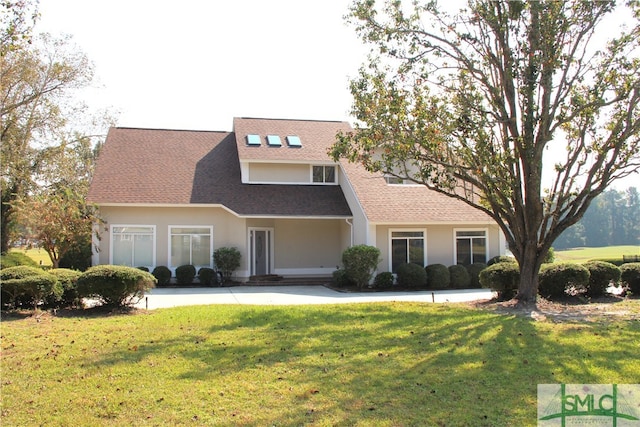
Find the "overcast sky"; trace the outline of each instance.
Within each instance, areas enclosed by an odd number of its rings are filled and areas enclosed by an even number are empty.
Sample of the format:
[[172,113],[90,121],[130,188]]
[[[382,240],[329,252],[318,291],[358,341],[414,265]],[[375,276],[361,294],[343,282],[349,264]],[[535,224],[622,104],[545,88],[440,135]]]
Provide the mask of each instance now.
[[355,76],[360,65],[366,57],[366,51],[344,19],[349,4],[348,0],[303,1],[299,0],[95,0],[40,0],[41,18],[35,30],[55,34],[69,34],[95,65],[97,88],[90,93],[93,105],[110,106],[119,112],[118,126],[210,130],[231,130],[234,116],[281,118],[348,120],[351,98],[348,89],[348,79]]

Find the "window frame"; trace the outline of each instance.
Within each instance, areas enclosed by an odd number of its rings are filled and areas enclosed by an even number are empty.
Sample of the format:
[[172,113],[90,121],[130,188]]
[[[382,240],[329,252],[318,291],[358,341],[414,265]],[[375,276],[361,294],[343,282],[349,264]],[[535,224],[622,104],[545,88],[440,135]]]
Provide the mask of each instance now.
[[[113,224],[109,226],[109,263],[115,266],[114,259],[114,250],[115,246],[114,244],[115,240],[114,238],[116,234],[122,234],[120,233],[115,233],[115,228],[147,228],[151,230],[152,244],[152,255],[151,259],[152,263],[151,265],[133,265],[130,267],[146,267],[150,269],[154,268],[156,265],[156,248],[157,242],[156,225],[146,224]],[[132,261],[136,261],[133,258]],[[123,265],[122,263],[117,265]]]
[[488,228],[453,228],[453,253],[454,257],[453,262],[454,265],[458,265],[458,232],[483,232],[485,236],[461,236],[460,239],[469,239],[471,244],[470,248],[471,248],[470,256],[471,258],[471,264],[479,261],[474,261],[473,244],[473,240],[478,239],[485,238],[485,264],[489,258],[489,235]]
[[[410,238],[412,237],[401,238],[399,237],[394,238],[392,233],[399,232],[418,232],[422,233],[423,247],[423,263],[422,267],[427,265],[427,228],[390,228],[388,231],[388,263],[389,271],[393,273],[393,240],[400,240],[404,239],[408,241],[412,239],[421,239],[417,237]],[[408,249],[410,246],[407,242]],[[407,256],[409,255],[407,252]]]
[[[330,165],[314,164],[316,165],[311,165],[310,170],[310,180],[312,184],[317,185],[338,185],[338,173],[336,165]],[[314,181],[314,168],[322,168],[322,181]],[[327,168],[331,168],[333,171],[333,181],[327,181]]]
[[[214,227],[211,225],[168,225],[168,252],[167,263],[169,268],[173,271],[181,265],[172,265],[172,237],[174,236],[173,229],[184,228],[200,228],[209,230],[208,236],[210,237],[209,246],[209,261],[208,265],[197,265],[193,264],[193,243],[191,239],[190,240],[191,245],[189,249],[190,252],[189,257],[189,263],[198,269],[204,267],[213,268],[214,236]],[[198,235],[202,236],[205,234],[189,234],[181,233],[176,235],[186,235],[191,236]]]

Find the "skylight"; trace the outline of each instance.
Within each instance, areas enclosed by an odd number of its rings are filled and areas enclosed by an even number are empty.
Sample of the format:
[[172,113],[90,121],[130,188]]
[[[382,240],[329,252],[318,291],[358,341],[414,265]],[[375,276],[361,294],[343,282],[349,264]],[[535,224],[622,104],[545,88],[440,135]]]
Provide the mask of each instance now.
[[302,147],[302,144],[300,139],[299,136],[291,135],[286,137],[287,139],[288,145],[291,147]]
[[280,137],[276,135],[267,135],[267,142],[269,146],[280,146],[282,145]]
[[247,144],[251,146],[257,146],[261,145],[260,136],[255,134],[251,134],[247,135]]

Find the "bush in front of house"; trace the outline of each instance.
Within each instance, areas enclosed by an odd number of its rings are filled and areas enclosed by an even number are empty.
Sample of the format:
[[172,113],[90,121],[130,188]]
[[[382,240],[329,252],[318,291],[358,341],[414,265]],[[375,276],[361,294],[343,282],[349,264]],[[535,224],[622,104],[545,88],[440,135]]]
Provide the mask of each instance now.
[[345,270],[343,269],[337,269],[332,274],[332,284],[337,288],[346,288],[350,287],[355,286],[354,282],[350,280]]
[[55,277],[41,269],[36,267],[26,266],[14,266],[0,270],[0,280],[3,296],[3,304],[5,299],[9,306],[15,308],[20,305],[32,304],[35,309],[44,299],[49,297],[58,299],[62,293],[62,289]]
[[495,256],[490,259],[487,263],[487,266],[491,266],[498,263],[503,263],[508,262],[512,263],[517,262],[515,258],[508,256],[502,255],[500,256]]
[[198,274],[198,278],[202,286],[212,287],[219,285],[217,275],[214,269],[205,267],[199,269]]
[[394,280],[392,272],[381,272],[376,275],[373,282],[373,288],[380,289],[387,289],[392,287]]
[[427,287],[432,289],[435,288],[448,288],[450,284],[450,276],[449,269],[443,264],[432,264],[425,267]]
[[472,263],[474,264],[467,265],[466,268],[469,274],[470,278],[470,288],[480,288],[481,286],[479,280],[479,275],[481,271],[487,268],[487,264],[483,263]]
[[564,297],[569,289],[572,288],[579,290],[586,289],[589,279],[589,270],[580,264],[572,263],[558,263],[554,264],[546,264],[542,266],[539,275],[539,282],[538,293],[543,297],[549,299],[556,299]]
[[170,280],[172,276],[171,270],[165,266],[158,266],[153,269],[152,274],[157,280],[157,284],[159,287],[166,286],[170,283]]
[[600,261],[589,261],[583,264],[589,271],[590,275],[587,287],[587,295],[591,297],[599,297],[605,294],[611,282],[616,283],[620,280],[621,272],[619,267],[611,263]]
[[640,262],[633,262],[624,264],[620,267],[621,275],[620,280],[632,294],[638,296],[640,293]]
[[77,281],[82,273],[79,271],[65,268],[51,269],[47,272],[56,278],[61,288],[61,295],[59,299],[54,296],[53,295],[45,298],[44,304],[51,307],[82,307],[82,302],[77,291]]
[[450,287],[457,289],[465,289],[470,287],[471,279],[470,275],[467,269],[462,265],[452,265],[448,267],[449,271],[450,281]]
[[346,273],[350,280],[354,282],[358,288],[363,288],[368,286],[370,281],[377,266],[380,261],[380,251],[376,246],[360,245],[355,245],[345,250],[342,255],[342,262]]
[[183,286],[188,286],[192,284],[194,279],[196,275],[196,270],[193,265],[187,264],[189,265],[182,265],[177,267],[175,273],[177,284]]
[[479,282],[483,288],[489,288],[498,293],[498,298],[505,300],[513,298],[518,287],[519,279],[519,267],[517,263],[513,262],[500,262],[490,265],[479,273]]
[[230,280],[234,272],[240,267],[241,261],[241,253],[236,247],[222,247],[215,250],[213,255],[215,266],[222,274],[224,282]]
[[412,263],[403,263],[396,268],[397,282],[398,286],[406,288],[415,289],[425,288],[427,281],[427,275],[424,268],[419,265]]
[[113,307],[125,307],[134,305],[143,297],[145,292],[155,287],[157,280],[153,275],[133,267],[110,265],[99,265],[90,268],[79,276],[77,283],[78,295],[82,298],[90,298],[97,299],[103,305]]

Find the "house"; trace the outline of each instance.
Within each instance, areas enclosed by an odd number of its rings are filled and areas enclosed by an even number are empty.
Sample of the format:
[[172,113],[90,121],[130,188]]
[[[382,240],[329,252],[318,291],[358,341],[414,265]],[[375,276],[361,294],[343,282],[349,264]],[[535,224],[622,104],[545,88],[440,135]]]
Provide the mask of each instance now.
[[98,160],[88,200],[97,205],[105,222],[93,259],[93,264],[119,264],[152,268],[162,265],[173,269],[184,264],[213,267],[213,251],[220,247],[237,247],[242,255],[242,267],[235,273],[238,280],[269,274],[293,277],[329,276],[341,263],[341,253],[351,245],[364,244],[377,246],[383,255],[377,271],[394,271],[398,264],[409,261],[424,265],[481,262],[505,252],[505,243],[497,224],[482,212],[421,186],[401,183],[367,172],[360,165],[333,161],[326,155],[338,132],[353,130],[347,122],[326,121],[235,118],[232,132],[115,128],[110,130]]

